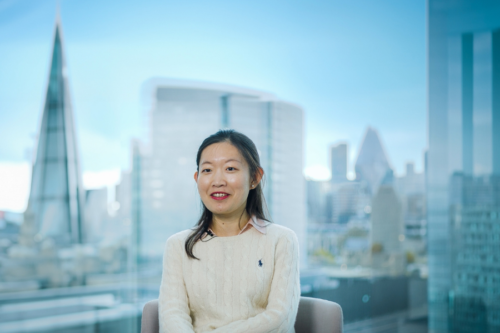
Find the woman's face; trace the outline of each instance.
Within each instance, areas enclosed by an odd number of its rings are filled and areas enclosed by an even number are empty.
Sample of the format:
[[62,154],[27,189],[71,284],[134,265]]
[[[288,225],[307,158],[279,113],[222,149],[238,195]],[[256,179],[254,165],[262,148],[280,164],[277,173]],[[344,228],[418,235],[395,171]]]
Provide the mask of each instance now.
[[242,213],[245,208],[249,192],[251,188],[252,182],[250,175],[249,167],[247,163],[236,147],[229,143],[225,142],[221,142],[206,147],[202,152],[200,160],[199,171],[195,173],[194,178],[197,183],[198,191],[203,202],[207,208],[215,215],[238,215]]

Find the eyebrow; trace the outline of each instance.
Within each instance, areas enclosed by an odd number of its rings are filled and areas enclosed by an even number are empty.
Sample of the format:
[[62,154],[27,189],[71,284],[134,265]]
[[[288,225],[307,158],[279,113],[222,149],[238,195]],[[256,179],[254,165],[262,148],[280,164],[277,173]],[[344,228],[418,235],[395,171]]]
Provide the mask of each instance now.
[[[239,160],[235,159],[229,159],[227,160],[223,163],[227,163],[233,161],[240,163],[242,163]],[[208,164],[213,164],[209,161],[203,161],[205,162],[201,163],[201,165]]]

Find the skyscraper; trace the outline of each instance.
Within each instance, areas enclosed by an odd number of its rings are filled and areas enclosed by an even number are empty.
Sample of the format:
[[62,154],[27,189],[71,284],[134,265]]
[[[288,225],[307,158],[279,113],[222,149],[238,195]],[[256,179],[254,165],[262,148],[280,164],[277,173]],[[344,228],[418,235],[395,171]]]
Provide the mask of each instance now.
[[331,191],[330,182],[326,181],[308,180],[306,182],[307,215],[309,224],[327,224],[331,223]]
[[335,184],[340,183],[347,181],[347,173],[348,151],[348,147],[346,143],[341,143],[331,146],[330,150],[331,168],[331,182]]
[[427,169],[429,284],[429,332],[500,332],[500,184],[499,180],[500,166],[500,3],[496,1],[428,0],[428,142]]
[[403,207],[405,223],[405,236],[416,240],[424,242],[426,238],[426,208],[425,185],[425,173],[415,173],[414,163],[406,163],[406,174],[395,179],[395,187],[403,203]]
[[346,224],[350,222],[352,218],[364,220],[366,216],[365,213],[369,213],[369,209],[371,196],[367,191],[367,189],[365,185],[359,182],[354,181],[352,182],[347,182],[333,185],[331,192],[331,214],[333,223]]
[[82,243],[83,239],[82,229],[83,219],[83,197],[81,177],[73,115],[68,86],[60,20],[58,18],[55,26],[53,50],[45,103],[39,132],[37,153],[32,173],[31,189],[27,209],[25,213],[25,223],[32,226],[23,229],[28,230],[34,230],[36,239],[41,240],[48,237],[53,239],[58,244]]
[[387,173],[392,171],[389,164],[386,154],[377,131],[369,126],[365,133],[357,159],[355,164],[356,180],[357,181],[365,183],[368,187],[372,196],[376,193],[379,186],[387,175]]
[[404,266],[402,246],[400,237],[403,235],[403,217],[402,204],[394,189],[391,185],[381,185],[372,200],[371,222],[372,261],[374,268],[387,270],[392,273],[402,273]]
[[305,253],[306,212],[305,183],[302,172],[303,166],[303,111],[301,107],[278,99],[269,93],[227,85],[184,80],[154,79],[145,84],[146,95],[151,99],[149,141],[134,160],[138,162],[134,172],[139,173],[139,177],[133,175],[135,189],[140,192],[140,201],[134,201],[136,223],[140,224],[139,231],[140,256],[145,257],[162,256],[165,239],[174,233],[194,226],[199,218],[201,205],[193,175],[196,170],[196,153],[203,140],[222,128],[232,128],[245,134],[256,144],[264,171],[264,191],[270,213],[274,222],[285,225],[295,231]]

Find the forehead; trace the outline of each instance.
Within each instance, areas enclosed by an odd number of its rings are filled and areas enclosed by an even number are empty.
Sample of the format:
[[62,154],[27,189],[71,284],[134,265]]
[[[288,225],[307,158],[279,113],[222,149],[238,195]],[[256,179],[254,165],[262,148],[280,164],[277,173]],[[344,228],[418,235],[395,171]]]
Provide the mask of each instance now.
[[232,159],[239,161],[242,163],[246,162],[241,154],[237,148],[231,144],[227,142],[223,142],[219,143],[213,144],[204,149],[201,155],[200,164],[206,162],[223,162],[227,160]]

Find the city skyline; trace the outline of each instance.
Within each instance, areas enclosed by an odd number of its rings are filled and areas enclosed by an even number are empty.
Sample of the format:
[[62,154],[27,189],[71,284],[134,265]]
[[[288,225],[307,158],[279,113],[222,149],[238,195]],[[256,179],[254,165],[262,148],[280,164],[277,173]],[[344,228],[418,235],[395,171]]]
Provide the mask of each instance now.
[[[327,146],[340,141],[350,141],[349,158],[351,173],[364,130],[368,126],[373,126],[383,134],[387,149],[397,172],[402,171],[406,161],[414,161],[418,171],[422,169],[422,157],[425,146],[425,88],[424,71],[418,75],[414,68],[409,74],[419,77],[421,98],[414,98],[402,103],[415,111],[419,100],[421,112],[395,112],[404,96],[396,90],[394,75],[383,76],[373,68],[373,74],[366,76],[366,65],[359,59],[350,63],[351,73],[336,72],[337,81],[355,75],[358,81],[349,80],[337,87],[344,91],[353,84],[364,91],[363,96],[370,100],[376,92],[373,81],[377,76],[385,91],[378,95],[379,99],[389,99],[393,102],[371,103],[371,107],[347,105],[348,101],[332,86],[331,75],[321,76],[311,75],[302,80],[295,73],[286,60],[278,66],[269,62],[290,57],[289,61],[299,65],[294,55],[281,53],[269,58],[262,58],[262,46],[273,42],[256,31],[261,41],[251,38],[253,30],[243,23],[238,26],[244,38],[248,38],[248,42],[230,47],[226,46],[225,51],[243,51],[252,45],[259,56],[254,63],[262,67],[252,73],[245,72],[241,67],[253,62],[248,56],[227,62],[227,57],[204,59],[176,58],[178,66],[168,66],[154,58],[157,70],[150,66],[126,75],[117,76],[117,66],[110,63],[110,57],[123,48],[123,36],[117,31],[109,31],[109,39],[97,38],[91,44],[88,38],[95,38],[96,28],[84,24],[75,14],[77,5],[64,1],[61,6],[62,21],[66,34],[67,53],[70,59],[69,72],[72,80],[70,89],[74,99],[78,135],[81,143],[84,184],[91,188],[117,182],[120,170],[129,168],[130,138],[142,135],[145,121],[141,91],[144,81],[154,76],[179,77],[248,87],[272,92],[284,98],[298,102],[305,109],[305,175],[323,178],[329,164]],[[41,99],[39,89],[43,90],[55,11],[54,7],[38,5],[23,9],[14,4],[5,4],[0,10],[0,17],[10,15],[2,25],[17,32],[16,38],[5,35],[5,46],[0,46],[8,58],[13,57],[25,59],[31,66],[17,67],[16,80],[0,81],[0,110],[14,110],[10,113],[1,112],[2,122],[0,129],[12,139],[13,144],[0,146],[0,169],[4,175],[20,171],[23,177],[29,177],[26,171],[27,156],[31,157],[39,120]],[[324,60],[313,66],[309,60],[314,58],[314,51],[332,52],[331,48],[321,44],[322,38],[337,37],[337,30],[325,31],[316,25],[303,33],[311,35],[320,30],[321,38],[312,40],[305,62],[297,68],[297,74],[310,70],[316,73],[321,67],[326,70],[340,70],[335,64]],[[289,50],[294,47],[291,38],[297,36],[300,43],[306,37],[296,31],[286,32],[278,24],[272,25],[268,20],[264,23],[273,34],[284,34],[278,44]],[[308,10],[307,19],[320,18],[319,9],[348,11],[353,9],[340,4],[329,6],[319,3],[317,8]],[[414,13],[408,7],[396,6],[387,16],[408,15],[415,22]],[[288,9],[279,20],[288,27],[299,14],[296,9]],[[186,37],[184,54],[196,54],[193,44],[196,40],[191,31]],[[348,36],[338,39],[338,47],[357,48],[370,46],[349,42]],[[21,99],[12,89],[16,84],[32,97]],[[35,31],[20,25],[27,17],[33,20],[33,24],[40,27]],[[402,36],[379,40],[393,47]],[[226,40],[217,25],[213,30],[215,40]],[[390,24],[380,25],[377,21],[381,35],[387,35]],[[408,32],[421,34],[423,47],[424,33],[422,20],[422,32],[408,26]],[[96,123],[95,117],[105,110],[107,115],[101,123]],[[267,17],[276,13],[280,6],[275,5],[268,9]],[[137,57],[141,68],[145,66],[139,53],[135,52],[129,57]],[[405,54],[398,66],[406,67],[409,55]],[[162,48],[148,48],[146,42],[144,49],[166,54]],[[212,62],[220,71],[206,69],[207,62]],[[29,69],[33,80],[20,80]],[[130,37],[133,44],[141,32],[148,32],[143,29]],[[368,14],[364,8],[356,14],[363,19]],[[96,58],[96,46],[102,47],[101,58]],[[97,26],[110,27],[99,19],[95,18]],[[1,67],[7,78],[13,69]],[[38,55],[36,61],[27,58],[34,52]],[[389,98],[387,93],[399,95],[399,99]],[[356,29],[351,32],[359,38],[361,31]],[[101,84],[95,81],[96,73],[100,75]],[[420,67],[424,68],[424,47]],[[118,11],[119,17],[131,8]],[[409,85],[413,85],[419,80],[405,81]],[[114,7],[102,7],[103,13]],[[359,116],[367,120],[354,122]],[[410,44],[411,48],[418,49],[417,44]],[[145,5],[147,15],[153,15]],[[403,129],[411,123],[413,129]],[[228,64],[220,68],[221,61]],[[110,46],[106,46],[106,41],[112,41]],[[146,40],[151,44],[152,36]],[[3,184],[8,180],[0,179]],[[346,105],[336,107],[338,103]]]

